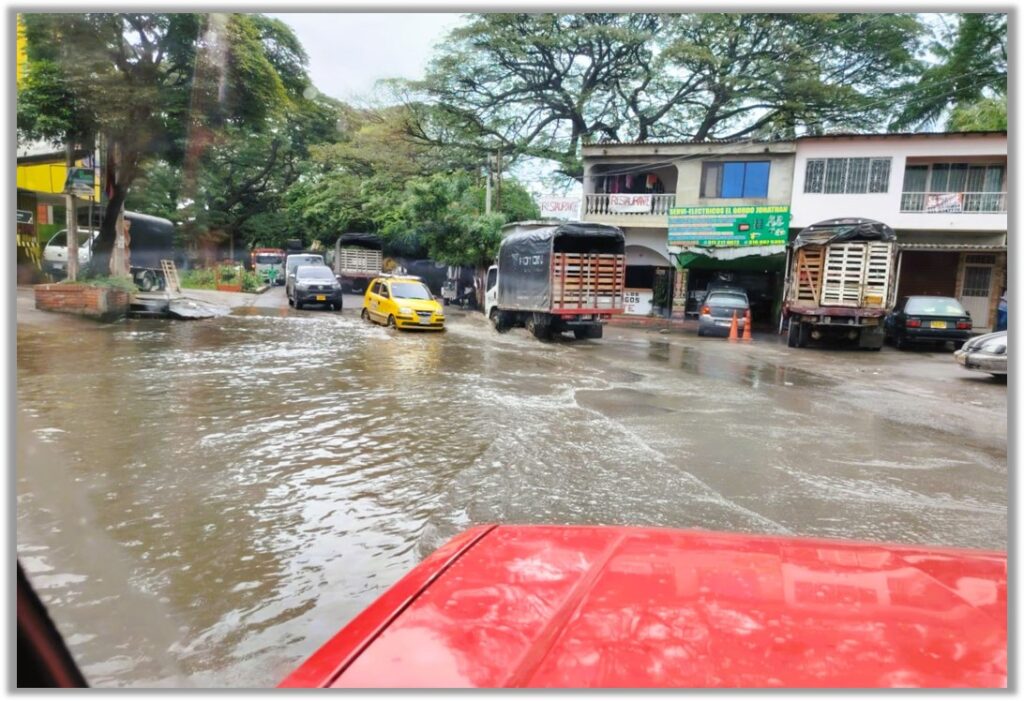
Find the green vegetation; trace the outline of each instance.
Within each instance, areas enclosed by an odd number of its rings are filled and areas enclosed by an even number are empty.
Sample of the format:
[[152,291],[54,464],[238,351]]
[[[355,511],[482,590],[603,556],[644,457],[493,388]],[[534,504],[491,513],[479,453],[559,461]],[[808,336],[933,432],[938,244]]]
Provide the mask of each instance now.
[[[567,183],[581,176],[580,146],[592,140],[779,138],[837,130],[928,128],[943,121],[953,129],[1006,129],[1007,16],[999,13],[931,16],[902,13],[473,13],[439,45],[422,81],[389,80],[381,84],[386,106],[359,108],[319,95],[308,77],[306,52],[286,23],[255,13],[27,13],[28,74],[16,100],[20,136],[91,146],[98,136],[113,176],[105,226],[93,251],[95,270],[105,270],[113,238],[113,211],[125,206],[173,220],[187,244],[282,247],[289,238],[331,247],[342,232],[363,231],[381,234],[387,256],[429,257],[453,265],[483,265],[493,256],[502,223],[538,216],[532,195],[513,175],[534,158],[554,163]],[[190,271],[182,276],[185,286],[213,287],[212,272]],[[485,214],[485,176],[496,169],[491,214]]]
[[[179,276],[182,288],[215,290],[217,282],[216,275],[219,270],[221,282],[228,284],[238,284],[238,268],[231,266],[220,266],[219,269],[209,268],[195,269],[180,272]],[[241,278],[242,292],[254,292],[265,284],[256,273],[251,271],[242,271]]]
[[123,276],[87,276],[78,279],[76,282],[63,281],[57,284],[84,284],[96,287],[104,287],[134,293],[139,291],[131,277]]

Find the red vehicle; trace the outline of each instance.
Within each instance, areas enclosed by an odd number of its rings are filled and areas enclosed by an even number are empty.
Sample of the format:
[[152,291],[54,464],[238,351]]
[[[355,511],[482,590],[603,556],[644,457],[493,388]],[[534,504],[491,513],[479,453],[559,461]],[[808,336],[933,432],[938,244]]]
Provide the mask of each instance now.
[[280,684],[286,687],[1002,687],[1007,684],[1006,553],[676,530],[609,527],[484,526],[468,530],[440,548],[380,597]]

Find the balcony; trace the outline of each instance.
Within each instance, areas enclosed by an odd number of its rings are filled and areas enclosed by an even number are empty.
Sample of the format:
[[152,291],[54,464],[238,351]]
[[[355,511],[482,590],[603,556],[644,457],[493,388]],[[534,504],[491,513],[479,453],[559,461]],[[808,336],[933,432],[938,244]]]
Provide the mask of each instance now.
[[656,218],[662,221],[664,227],[670,209],[675,206],[675,194],[586,194],[585,199],[585,217],[589,218],[598,217],[621,217],[625,218],[646,219]]
[[993,214],[1006,213],[1006,192],[903,192],[901,200],[901,212],[914,213],[942,213]]

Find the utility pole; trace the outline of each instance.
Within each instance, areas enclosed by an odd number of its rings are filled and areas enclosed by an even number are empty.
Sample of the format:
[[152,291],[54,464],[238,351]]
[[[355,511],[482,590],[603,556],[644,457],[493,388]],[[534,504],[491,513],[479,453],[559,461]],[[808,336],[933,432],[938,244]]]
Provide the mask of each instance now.
[[491,183],[491,158],[488,153],[488,161],[485,174],[486,180],[485,213],[490,215],[491,211],[491,198],[492,194]]
[[[76,282],[79,268],[76,203],[72,188],[68,187],[68,191],[66,195],[66,230],[67,261],[66,280]],[[74,166],[74,147],[69,137],[66,146],[66,167],[69,177]]]

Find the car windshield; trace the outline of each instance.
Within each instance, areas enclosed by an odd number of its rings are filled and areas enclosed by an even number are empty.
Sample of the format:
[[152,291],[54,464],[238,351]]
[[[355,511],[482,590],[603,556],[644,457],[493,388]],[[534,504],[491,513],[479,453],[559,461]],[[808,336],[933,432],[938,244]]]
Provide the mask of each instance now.
[[904,311],[908,314],[917,315],[960,316],[965,316],[965,311],[963,307],[957,300],[950,298],[909,298]]
[[283,261],[279,255],[271,254],[257,254],[255,262],[262,265],[278,265]]
[[393,282],[390,284],[392,296],[399,299],[424,300],[434,299],[428,288],[421,283],[417,282]]
[[334,280],[334,274],[331,269],[323,266],[302,266],[297,269],[296,275],[298,279],[323,280]]
[[743,295],[732,293],[713,292],[706,297],[705,303],[710,305],[714,304],[726,306],[744,306],[748,304],[747,298]]

